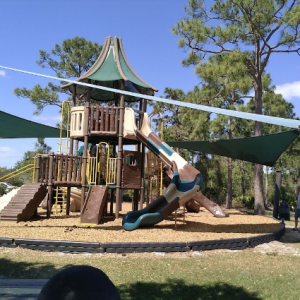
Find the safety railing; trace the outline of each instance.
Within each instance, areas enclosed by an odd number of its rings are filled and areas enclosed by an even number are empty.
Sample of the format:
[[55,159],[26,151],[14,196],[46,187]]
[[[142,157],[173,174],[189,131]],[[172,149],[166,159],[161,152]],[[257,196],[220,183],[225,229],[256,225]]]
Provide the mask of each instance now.
[[90,123],[89,127],[91,136],[92,135],[117,135],[118,131],[119,113],[119,108],[114,106],[91,106],[90,109]]
[[6,181],[13,178],[18,176],[24,173],[34,170],[34,164],[29,164],[25,166],[10,173],[5,175],[6,176],[1,177],[0,180],[1,182]]
[[[55,186],[66,187],[72,187],[81,186],[83,176],[82,171],[83,161],[83,157],[81,156],[58,154],[52,153],[46,156],[40,156],[36,158],[35,165],[31,168],[35,170],[34,177],[36,182],[40,182],[46,184],[50,183]],[[117,158],[107,158],[107,154],[109,153],[109,148],[107,148],[107,152],[96,157],[87,157],[87,170],[86,174],[87,182],[90,185],[103,184],[112,185],[116,184],[117,164]],[[100,180],[105,179],[105,183]]]
[[[60,154],[65,153],[63,154],[67,154],[69,150],[69,145],[70,141],[69,137],[70,123],[70,105],[71,101],[69,100],[67,100],[62,103],[61,117],[60,128],[60,140],[58,144],[59,146],[58,153]],[[67,135],[64,139],[63,136],[64,127],[66,127],[65,130]]]
[[61,154],[56,154],[52,153],[47,156],[43,156],[39,158],[36,169],[39,169],[39,174],[35,176],[39,182],[46,183],[50,182],[54,185],[59,186],[81,186],[83,158],[82,156],[67,155]]
[[97,177],[98,171],[98,162],[97,157],[89,157],[88,160],[87,175],[87,180],[89,185],[96,185],[97,183],[98,175]]
[[108,158],[107,164],[106,179],[106,185],[112,185],[116,184],[117,165],[117,158]]

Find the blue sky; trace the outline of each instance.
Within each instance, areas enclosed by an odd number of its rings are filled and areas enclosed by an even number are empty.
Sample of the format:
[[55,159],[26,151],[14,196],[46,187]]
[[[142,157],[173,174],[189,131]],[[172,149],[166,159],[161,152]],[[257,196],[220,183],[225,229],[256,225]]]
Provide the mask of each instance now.
[[[39,58],[39,50],[50,51],[56,43],[61,44],[63,40],[78,36],[103,45],[106,36],[117,36],[122,38],[126,55],[132,67],[140,77],[153,86],[159,89],[157,96],[163,95],[164,87],[180,88],[187,92],[200,82],[195,75],[192,67],[186,68],[181,65],[181,61],[186,57],[186,53],[176,45],[179,37],[172,35],[171,28],[176,22],[185,16],[184,7],[188,2],[185,0],[39,0],[0,0],[0,38],[1,42],[0,53],[0,65],[54,76],[50,70],[41,68],[35,63]],[[40,116],[32,115],[35,108],[28,99],[19,99],[13,94],[13,90],[18,87],[32,88],[35,84],[46,85],[48,80],[42,78],[0,69],[0,85],[1,89],[0,110],[17,116],[48,125],[54,126],[61,119],[56,107],[46,108]],[[273,84],[277,86],[277,91],[283,94],[286,100],[291,101],[295,105],[297,116],[300,116],[300,58],[294,54],[278,54],[273,56],[267,70],[272,76]],[[16,161],[21,159],[25,151],[33,150],[36,139],[1,139],[0,144],[0,167],[13,167]],[[58,149],[57,139],[46,139],[46,143],[50,145],[56,153]]]

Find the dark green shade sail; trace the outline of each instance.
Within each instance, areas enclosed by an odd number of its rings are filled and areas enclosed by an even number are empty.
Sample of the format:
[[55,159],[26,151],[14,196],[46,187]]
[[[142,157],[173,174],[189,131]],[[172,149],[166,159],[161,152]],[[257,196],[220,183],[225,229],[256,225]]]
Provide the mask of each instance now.
[[211,141],[191,141],[171,142],[167,142],[170,146],[175,147],[198,151],[204,153],[218,155],[260,164],[273,167],[280,156],[286,149],[299,135],[300,131],[296,130],[284,132],[263,136],[239,139]]
[[[60,129],[38,123],[15,116],[2,111],[0,111],[0,138],[4,139],[13,138],[60,138]],[[66,132],[67,131],[63,130],[62,137],[66,137]]]

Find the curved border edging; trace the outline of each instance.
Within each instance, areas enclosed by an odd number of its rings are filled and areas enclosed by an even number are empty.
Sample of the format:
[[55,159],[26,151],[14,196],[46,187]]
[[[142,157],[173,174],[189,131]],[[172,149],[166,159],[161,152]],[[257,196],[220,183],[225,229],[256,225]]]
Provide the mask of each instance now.
[[86,242],[67,241],[28,239],[18,238],[0,238],[0,247],[5,247],[14,248],[19,247],[34,250],[53,252],[96,253],[128,253],[159,252],[167,252],[165,253],[176,252],[203,251],[218,249],[241,250],[248,248],[252,248],[260,244],[267,243],[271,241],[278,240],[285,234],[285,225],[283,222],[281,227],[273,233],[266,234],[245,238],[210,240],[202,241],[180,242],[159,242],[137,243],[133,242],[127,243],[108,243]]

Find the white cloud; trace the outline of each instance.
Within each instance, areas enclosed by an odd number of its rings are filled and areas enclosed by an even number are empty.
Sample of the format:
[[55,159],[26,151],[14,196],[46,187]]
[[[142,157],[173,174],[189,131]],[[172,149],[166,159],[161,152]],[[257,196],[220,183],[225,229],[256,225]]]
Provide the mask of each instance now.
[[61,116],[60,115],[58,116],[35,116],[32,118],[36,120],[47,121],[59,121],[61,120]]
[[5,77],[6,77],[6,72],[4,70],[0,70],[0,76]]
[[9,147],[0,147],[0,157],[16,157],[20,155],[17,151]]
[[33,116],[32,120],[39,123],[42,123],[49,126],[54,126],[61,121],[61,116],[59,115],[57,116]]
[[284,99],[289,100],[294,97],[296,97],[300,98],[300,81],[295,81],[295,82],[278,85],[276,86],[275,93],[280,94],[282,95]]

